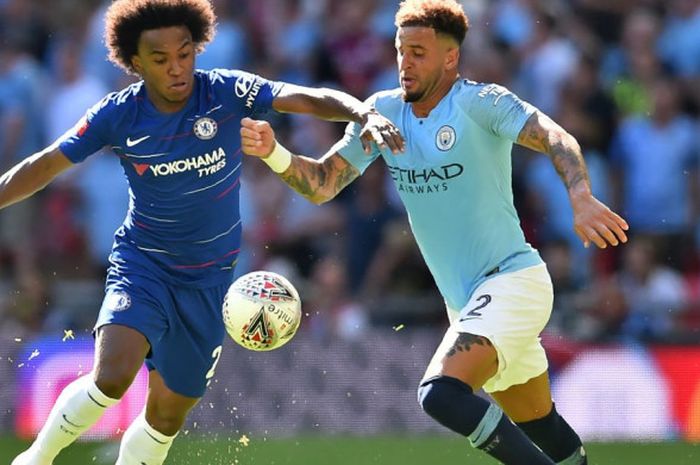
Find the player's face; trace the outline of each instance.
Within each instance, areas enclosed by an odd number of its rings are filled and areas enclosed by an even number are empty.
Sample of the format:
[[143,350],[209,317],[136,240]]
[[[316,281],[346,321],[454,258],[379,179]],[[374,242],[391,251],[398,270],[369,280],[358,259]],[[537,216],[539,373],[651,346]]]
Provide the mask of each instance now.
[[403,91],[403,99],[407,102],[419,102],[431,96],[443,80],[452,78],[447,71],[455,71],[457,53],[454,46],[450,44],[449,39],[438,35],[434,29],[427,27],[409,26],[398,28],[395,43],[400,84]]
[[193,89],[195,48],[189,31],[184,25],[143,31],[138,44],[138,53],[132,59],[133,66],[144,80],[149,97],[155,106],[162,111],[177,111],[184,106]]

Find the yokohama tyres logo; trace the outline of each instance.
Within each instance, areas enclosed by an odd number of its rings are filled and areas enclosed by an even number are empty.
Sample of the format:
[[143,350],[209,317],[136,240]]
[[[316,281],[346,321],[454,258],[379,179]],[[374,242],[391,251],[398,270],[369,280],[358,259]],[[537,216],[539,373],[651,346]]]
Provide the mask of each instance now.
[[147,166],[155,177],[160,177],[183,173],[191,171],[197,171],[200,178],[206,176],[220,170],[226,163],[226,154],[224,148],[220,147],[206,154],[158,164]]

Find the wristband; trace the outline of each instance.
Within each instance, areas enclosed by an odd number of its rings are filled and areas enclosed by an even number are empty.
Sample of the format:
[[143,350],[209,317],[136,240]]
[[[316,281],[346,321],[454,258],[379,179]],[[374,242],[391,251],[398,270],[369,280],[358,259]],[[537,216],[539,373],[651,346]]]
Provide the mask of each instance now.
[[282,173],[288,169],[291,164],[291,160],[292,154],[283,146],[277,141],[276,142],[275,147],[271,153],[266,157],[261,159],[270,167],[270,169],[276,173]]

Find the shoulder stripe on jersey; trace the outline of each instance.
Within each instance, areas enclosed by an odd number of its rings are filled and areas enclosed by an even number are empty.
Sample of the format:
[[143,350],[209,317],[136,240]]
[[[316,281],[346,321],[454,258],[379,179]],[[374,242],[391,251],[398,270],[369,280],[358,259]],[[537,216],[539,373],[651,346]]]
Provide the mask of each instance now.
[[182,195],[189,195],[207,190],[212,188],[222,183],[231,176],[236,173],[237,170],[241,167],[241,163],[238,164],[238,165],[234,167],[232,171],[230,173],[220,180],[208,186],[195,190],[187,192],[186,192]]
[[216,240],[229,234],[234,230],[241,224],[241,220],[238,220],[235,224],[231,226],[228,230],[209,239],[194,242],[194,244],[204,244],[215,241]]

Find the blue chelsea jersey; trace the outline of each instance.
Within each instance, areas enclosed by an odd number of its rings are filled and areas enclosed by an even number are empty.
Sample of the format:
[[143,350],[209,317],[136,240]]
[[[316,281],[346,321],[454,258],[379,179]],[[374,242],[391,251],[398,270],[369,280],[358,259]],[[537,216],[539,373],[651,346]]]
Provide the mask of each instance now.
[[231,279],[241,243],[241,221],[239,211],[239,196],[241,172],[240,121],[243,117],[263,113],[272,108],[272,102],[282,85],[242,71],[224,70],[196,70],[193,91],[183,110],[168,114],[159,112],[147,97],[144,82],[138,82],[118,92],[110,94],[88,111],[84,120],[62,138],[59,148],[74,163],[80,162],[104,146],[109,148],[119,157],[129,184],[129,209],[123,225],[117,230],[110,261],[114,270],[153,274],[171,283],[200,288],[219,285]]
[[415,117],[410,103],[403,102],[401,89],[377,93],[368,100],[377,110],[396,124],[406,140],[406,152],[394,155],[387,149],[366,155],[358,138],[359,126],[353,123],[348,126],[345,138],[336,145],[335,150],[362,172],[378,157],[382,157],[406,208],[412,230],[423,256],[447,304],[456,311],[465,306],[474,290],[490,273],[513,271],[541,263],[539,255],[525,240],[513,202],[511,156],[512,145],[535,108],[519,99],[503,87],[493,84],[482,84],[459,79],[426,118]]

